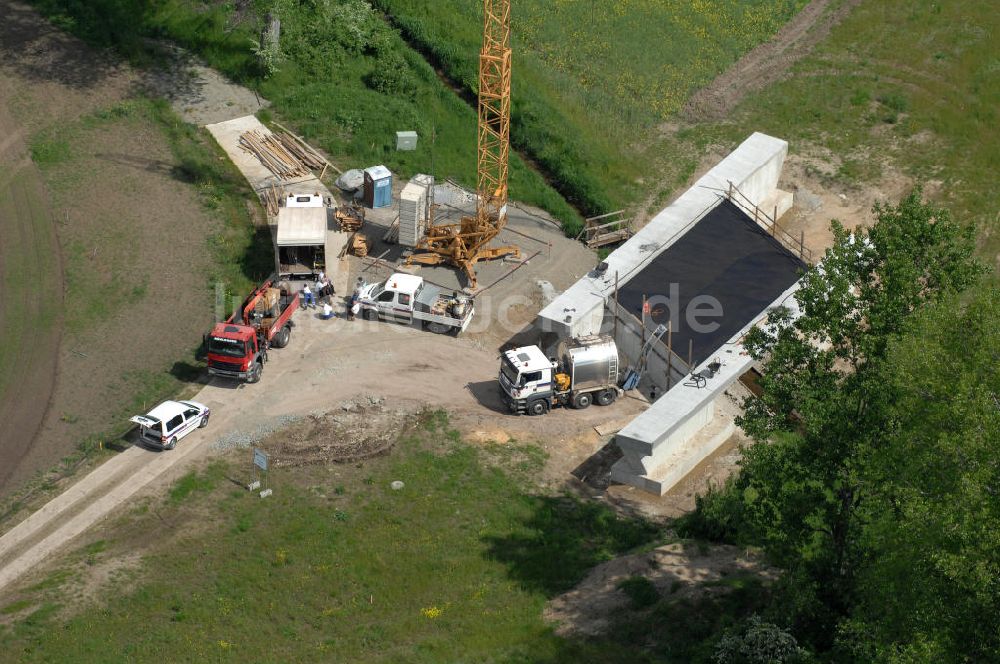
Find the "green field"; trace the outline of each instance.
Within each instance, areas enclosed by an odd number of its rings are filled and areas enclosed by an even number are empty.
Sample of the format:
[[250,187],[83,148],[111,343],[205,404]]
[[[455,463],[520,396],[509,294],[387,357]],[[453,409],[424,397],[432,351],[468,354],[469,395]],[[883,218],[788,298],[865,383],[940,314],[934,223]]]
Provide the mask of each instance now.
[[794,154],[818,154],[836,166],[833,185],[847,188],[877,181],[890,169],[896,169],[917,181],[937,184],[931,194],[959,220],[979,227],[983,254],[994,264],[1000,247],[1000,192],[995,183],[1000,167],[1000,65],[994,40],[1000,29],[1000,14],[988,3],[965,0],[944,3],[890,1],[862,3],[813,53],[794,66],[787,79],[751,96],[723,123],[697,126],[678,134],[678,146],[734,145],[756,129],[787,139]]
[[[692,94],[752,48],[768,39],[805,4],[805,0],[754,0],[736,3],[719,0],[704,0],[692,3],[675,0],[642,0],[584,3],[529,0],[512,2],[513,80],[512,141],[540,164],[563,194],[588,215],[635,203],[665,175],[674,175],[665,163],[677,156],[662,153],[657,126],[673,117]],[[374,4],[385,11],[406,37],[467,91],[477,90],[477,60],[482,34],[482,2],[478,0],[374,0]]]
[[[440,178],[453,177],[467,186],[476,187],[476,116],[474,110],[436,77],[434,70],[362,0],[316,3],[275,2],[258,4],[275,8],[282,20],[282,49],[275,72],[265,72],[252,49],[258,31],[254,20],[236,21],[232,4],[191,0],[159,0],[149,3],[136,0],[37,0],[33,3],[57,24],[97,45],[114,47],[138,64],[149,64],[158,54],[143,38],[168,38],[190,49],[235,80],[256,89],[273,104],[271,115],[294,125],[306,138],[325,149],[341,168],[358,168],[383,163],[406,178],[418,172],[432,172]],[[515,199],[547,209],[573,233],[580,223],[579,214],[522,159],[513,158],[510,173],[511,194]],[[416,152],[396,152],[395,131],[416,130],[421,138]]]
[[[461,441],[441,413],[433,413],[404,435],[390,456],[356,465],[307,467],[272,472],[274,496],[263,501],[229,482],[245,475],[244,464],[219,462],[181,479],[165,497],[136,506],[107,531],[81,548],[46,578],[0,609],[0,661],[115,661],[235,661],[496,662],[649,661],[639,629],[661,630],[660,641],[679,655],[696,653],[700,642],[720,626],[705,614],[718,606],[666,600],[650,613],[659,600],[632,583],[635,606],[620,613],[632,623],[622,639],[566,640],[556,637],[540,618],[545,600],[573,587],[597,562],[662,541],[664,534],[644,521],[619,519],[606,507],[560,495],[533,492],[545,454],[528,444],[474,446]],[[99,569],[138,547],[146,552],[140,567],[114,574],[111,588],[99,592],[94,600],[74,599],[89,569]],[[767,594],[748,579],[732,579],[731,599],[751,606]],[[401,478],[406,485],[394,492],[388,484]],[[667,620],[684,631],[663,629]]]

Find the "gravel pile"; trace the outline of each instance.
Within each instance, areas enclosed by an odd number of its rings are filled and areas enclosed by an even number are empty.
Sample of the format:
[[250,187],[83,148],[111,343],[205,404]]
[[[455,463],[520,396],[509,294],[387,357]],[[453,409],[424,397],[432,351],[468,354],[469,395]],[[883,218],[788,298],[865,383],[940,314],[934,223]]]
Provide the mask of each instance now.
[[282,415],[260,424],[251,430],[232,432],[218,439],[210,445],[213,451],[224,451],[232,449],[246,449],[259,443],[272,434],[300,421],[303,417],[291,415]]

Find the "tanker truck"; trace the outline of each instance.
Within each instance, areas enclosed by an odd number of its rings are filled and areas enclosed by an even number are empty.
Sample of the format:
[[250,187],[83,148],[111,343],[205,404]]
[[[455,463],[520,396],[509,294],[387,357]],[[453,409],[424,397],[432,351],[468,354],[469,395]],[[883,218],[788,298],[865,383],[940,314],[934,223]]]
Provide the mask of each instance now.
[[561,343],[557,359],[549,359],[538,346],[527,346],[505,351],[502,355],[498,381],[501,395],[510,412],[517,414],[541,415],[558,406],[570,406],[577,409],[588,408],[593,401],[602,406],[611,405],[623,392],[618,383],[619,356],[615,341],[608,336],[592,335]]

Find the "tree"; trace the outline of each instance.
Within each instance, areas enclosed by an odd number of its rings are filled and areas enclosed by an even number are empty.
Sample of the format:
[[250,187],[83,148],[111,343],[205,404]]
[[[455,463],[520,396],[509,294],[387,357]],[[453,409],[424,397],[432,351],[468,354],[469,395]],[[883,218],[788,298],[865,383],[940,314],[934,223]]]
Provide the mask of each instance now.
[[717,664],[785,664],[804,661],[806,653],[799,647],[795,638],[786,630],[766,622],[755,615],[750,617],[740,630],[728,633],[721,638],[716,646],[714,659]]
[[889,346],[903,334],[911,314],[976,282],[984,269],[974,258],[973,230],[956,224],[946,211],[924,203],[917,188],[897,205],[879,204],[874,209],[876,220],[871,229],[849,232],[834,221],[834,246],[827,251],[821,264],[805,275],[795,298],[802,315],[795,317],[788,309],[774,312],[763,327],[752,330],[745,345],[754,358],[768,362],[761,399],[748,398],[740,424],[757,443],[743,452],[742,471],[733,488],[742,493],[748,515],[772,555],[789,569],[801,595],[796,618],[820,648],[831,647],[835,625],[853,606],[857,571],[867,552],[861,543],[864,501],[877,489],[864,467],[869,459],[885,447],[892,433],[894,394],[883,373]]
[[869,659],[905,662],[1000,661],[1000,402],[1000,291],[988,287],[965,298],[950,298],[916,317],[908,335],[890,344],[884,375],[895,398],[885,445],[870,456],[862,473],[865,482],[879,489],[872,492],[861,542],[870,555],[858,579],[858,603],[841,640],[865,643]]

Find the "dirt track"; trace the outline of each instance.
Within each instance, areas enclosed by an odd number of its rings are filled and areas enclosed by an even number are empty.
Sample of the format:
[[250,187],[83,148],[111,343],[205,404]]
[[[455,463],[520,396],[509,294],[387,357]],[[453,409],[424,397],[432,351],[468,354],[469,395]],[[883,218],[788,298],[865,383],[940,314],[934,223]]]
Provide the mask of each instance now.
[[[259,432],[278,419],[335,410],[343,401],[371,395],[382,399],[386,409],[416,410],[422,407],[448,408],[461,428],[486,431],[494,439],[509,435],[525,440],[564,441],[563,453],[574,446],[572,432],[591,432],[594,426],[639,412],[643,404],[627,398],[608,408],[594,407],[582,412],[557,410],[542,418],[514,417],[504,414],[496,387],[497,353],[481,349],[472,339],[442,336],[386,323],[317,319],[314,311],[297,313],[297,325],[289,348],[272,352],[261,384],[236,388],[226,381],[209,384],[195,397],[214,410],[209,426],[184,439],[173,452],[159,453],[134,446],[105,463],[0,538],[0,588],[4,588],[26,573],[41,568],[44,559],[154,483],[159,487],[177,478],[195,462],[219,451],[220,443]],[[575,455],[593,453],[597,448],[576,450]],[[433,372],[432,389],[427,376]]]
[[841,22],[861,0],[813,0],[776,34],[774,38],[752,50],[707,86],[692,96],[682,112],[682,116],[693,122],[726,118],[747,94],[765,87],[781,79],[789,68],[797,61],[809,53],[817,43],[823,40],[837,24]]

